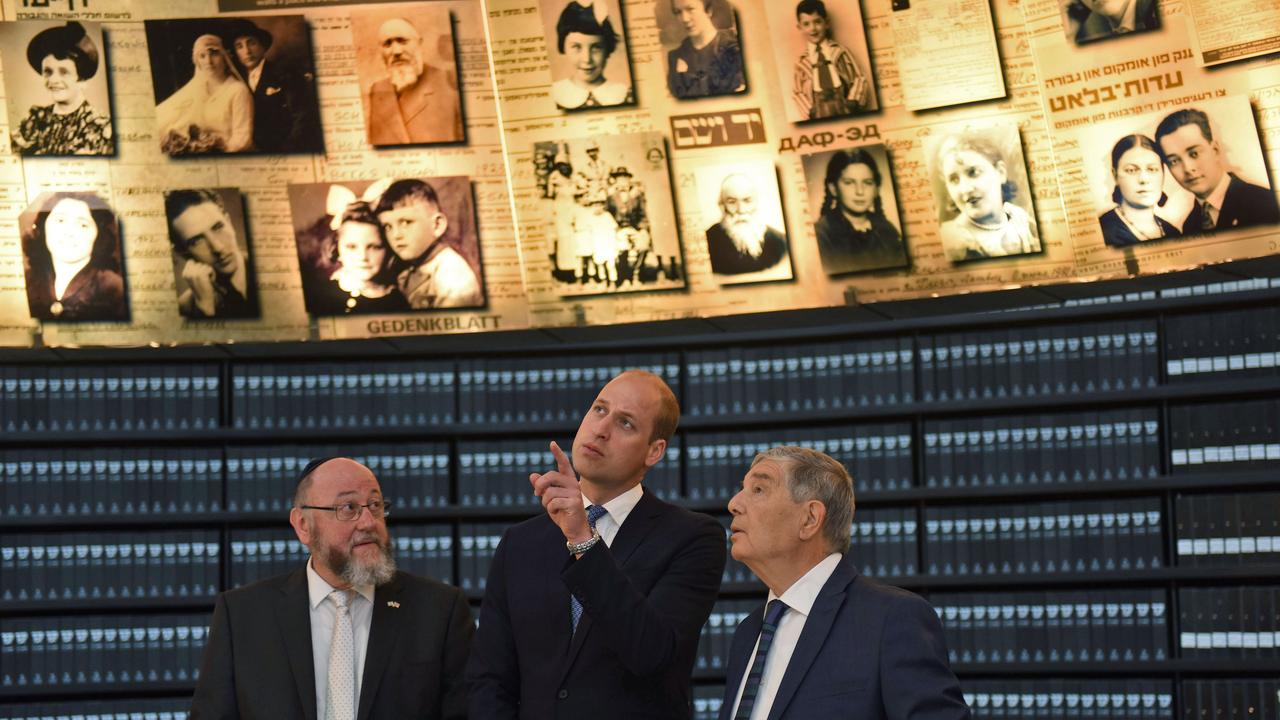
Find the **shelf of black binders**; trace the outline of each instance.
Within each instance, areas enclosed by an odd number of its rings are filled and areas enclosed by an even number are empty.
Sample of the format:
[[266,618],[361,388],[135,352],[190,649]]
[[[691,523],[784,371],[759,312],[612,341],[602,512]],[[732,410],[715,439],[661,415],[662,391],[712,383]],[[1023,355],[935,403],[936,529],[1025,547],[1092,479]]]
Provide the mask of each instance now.
[[[1112,717],[1170,717],[1177,710],[1262,694],[1277,671],[1280,494],[1274,490],[1280,457],[1277,310],[1267,294],[1242,304],[1191,301],[969,317],[960,322],[897,322],[844,334],[746,334],[681,342],[677,353],[600,348],[444,358],[354,358],[346,363],[308,361],[290,349],[276,359],[0,366],[0,468],[0,562],[1,711],[25,712],[104,697],[162,704],[190,691],[215,593],[300,566],[306,555],[286,522],[295,473],[317,454],[350,454],[373,468],[392,499],[393,535],[400,566],[460,585],[474,601],[483,596],[488,560],[507,526],[540,512],[526,475],[550,467],[549,440],[567,448],[581,414],[602,382],[626,367],[643,366],[660,374],[680,392],[686,414],[680,431],[645,486],[662,497],[728,521],[727,504],[756,451],[784,442],[815,447],[846,463],[855,477],[858,503],[851,550],[866,576],[921,592],[933,603],[945,627],[951,658],[978,716],[1051,716],[1054,707],[1109,708]],[[741,563],[730,561],[696,661],[695,703],[713,717],[732,628],[763,599],[764,589]]]

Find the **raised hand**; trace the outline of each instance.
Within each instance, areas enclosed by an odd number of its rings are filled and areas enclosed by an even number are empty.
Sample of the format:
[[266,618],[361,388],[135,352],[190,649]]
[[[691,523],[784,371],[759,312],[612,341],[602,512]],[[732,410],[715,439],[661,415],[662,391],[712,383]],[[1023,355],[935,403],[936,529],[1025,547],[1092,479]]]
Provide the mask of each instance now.
[[587,520],[577,476],[570,463],[569,459],[556,443],[552,442],[550,447],[557,469],[544,473],[531,473],[529,479],[536,496],[540,498],[544,507],[552,520],[561,530],[567,541],[575,543],[585,542],[593,535]]

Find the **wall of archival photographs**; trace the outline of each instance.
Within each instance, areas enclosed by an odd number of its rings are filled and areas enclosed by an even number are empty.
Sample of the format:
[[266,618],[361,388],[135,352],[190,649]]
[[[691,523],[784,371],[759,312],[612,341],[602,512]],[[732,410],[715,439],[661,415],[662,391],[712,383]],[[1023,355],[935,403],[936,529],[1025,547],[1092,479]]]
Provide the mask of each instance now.
[[427,0],[387,3],[254,0],[0,0],[4,105],[0,167],[0,346],[236,342],[451,333],[642,321],[863,303],[1162,272],[1280,252],[1275,188],[1280,187],[1280,9],[1242,1],[859,0]]

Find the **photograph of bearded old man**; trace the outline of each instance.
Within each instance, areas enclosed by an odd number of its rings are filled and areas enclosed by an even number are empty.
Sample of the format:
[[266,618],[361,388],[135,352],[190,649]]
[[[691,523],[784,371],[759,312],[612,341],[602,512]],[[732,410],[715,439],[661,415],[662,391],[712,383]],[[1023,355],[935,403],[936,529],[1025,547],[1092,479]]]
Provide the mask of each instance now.
[[713,276],[722,285],[728,285],[793,279],[790,251],[774,165],[768,159],[749,162],[703,166],[694,171],[700,207],[703,213],[707,251]]
[[452,22],[448,8],[414,3],[351,12],[351,22],[368,142],[375,146],[457,143],[466,140]]

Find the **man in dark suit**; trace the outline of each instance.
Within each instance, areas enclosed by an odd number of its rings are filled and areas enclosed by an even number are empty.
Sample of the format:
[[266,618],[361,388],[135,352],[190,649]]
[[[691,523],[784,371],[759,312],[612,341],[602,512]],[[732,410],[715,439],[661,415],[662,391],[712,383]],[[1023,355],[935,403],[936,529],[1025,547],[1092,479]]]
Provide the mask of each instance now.
[[766,279],[784,279],[790,277],[789,266],[782,266],[788,257],[786,236],[759,219],[759,192],[755,182],[744,174],[732,173],[722,180],[719,203],[723,219],[706,230],[709,257],[713,273],[719,275],[740,275],[775,270],[786,270],[786,274]]
[[529,477],[547,512],[508,529],[494,556],[468,672],[471,719],[689,718],[691,714],[690,677],[701,629],[715,602],[725,561],[724,529],[710,517],[669,505],[643,490],[641,482],[647,470],[660,460],[680,418],[673,392],[657,375],[633,369],[616,377],[601,390],[582,421],[573,444],[574,468],[555,442],[551,446],[557,469]]
[[1197,197],[1195,205],[1183,224],[1182,233],[1187,235],[1276,223],[1280,222],[1280,214],[1274,193],[1268,188],[1248,183],[1228,171],[1219,144],[1214,138],[1207,115],[1198,109],[1183,109],[1166,116],[1158,125],[1155,138],[1164,161],[1179,184]]
[[267,54],[273,43],[273,35],[246,19],[236,19],[226,37],[234,50],[245,80],[253,93],[254,109],[253,136],[254,147],[260,151],[276,153],[323,152],[323,143],[311,73],[300,73],[281,64],[277,58],[267,59]]
[[366,92],[365,105],[369,143],[375,146],[458,142],[465,139],[462,121],[460,96],[454,74],[425,62],[422,36],[411,22],[402,18],[393,18],[380,25],[378,39],[381,55],[389,76],[371,84]]
[[289,520],[299,539],[312,550],[309,564],[289,574],[221,594],[217,601],[190,717],[319,720],[370,720],[389,717],[466,718],[466,697],[463,674],[474,623],[462,591],[439,582],[396,571],[385,521],[386,506],[377,480],[367,467],[347,458],[323,458],[310,463],[301,474]]
[[949,668],[939,619],[926,601],[910,592],[878,584],[860,575],[847,555],[855,504],[851,478],[839,461],[807,448],[782,445],[758,454],[742,483],[742,490],[730,500],[732,557],[746,564],[769,588],[768,603],[747,617],[736,630],[728,657],[726,690],[720,720],[837,720],[962,720],[970,717],[956,678]]

